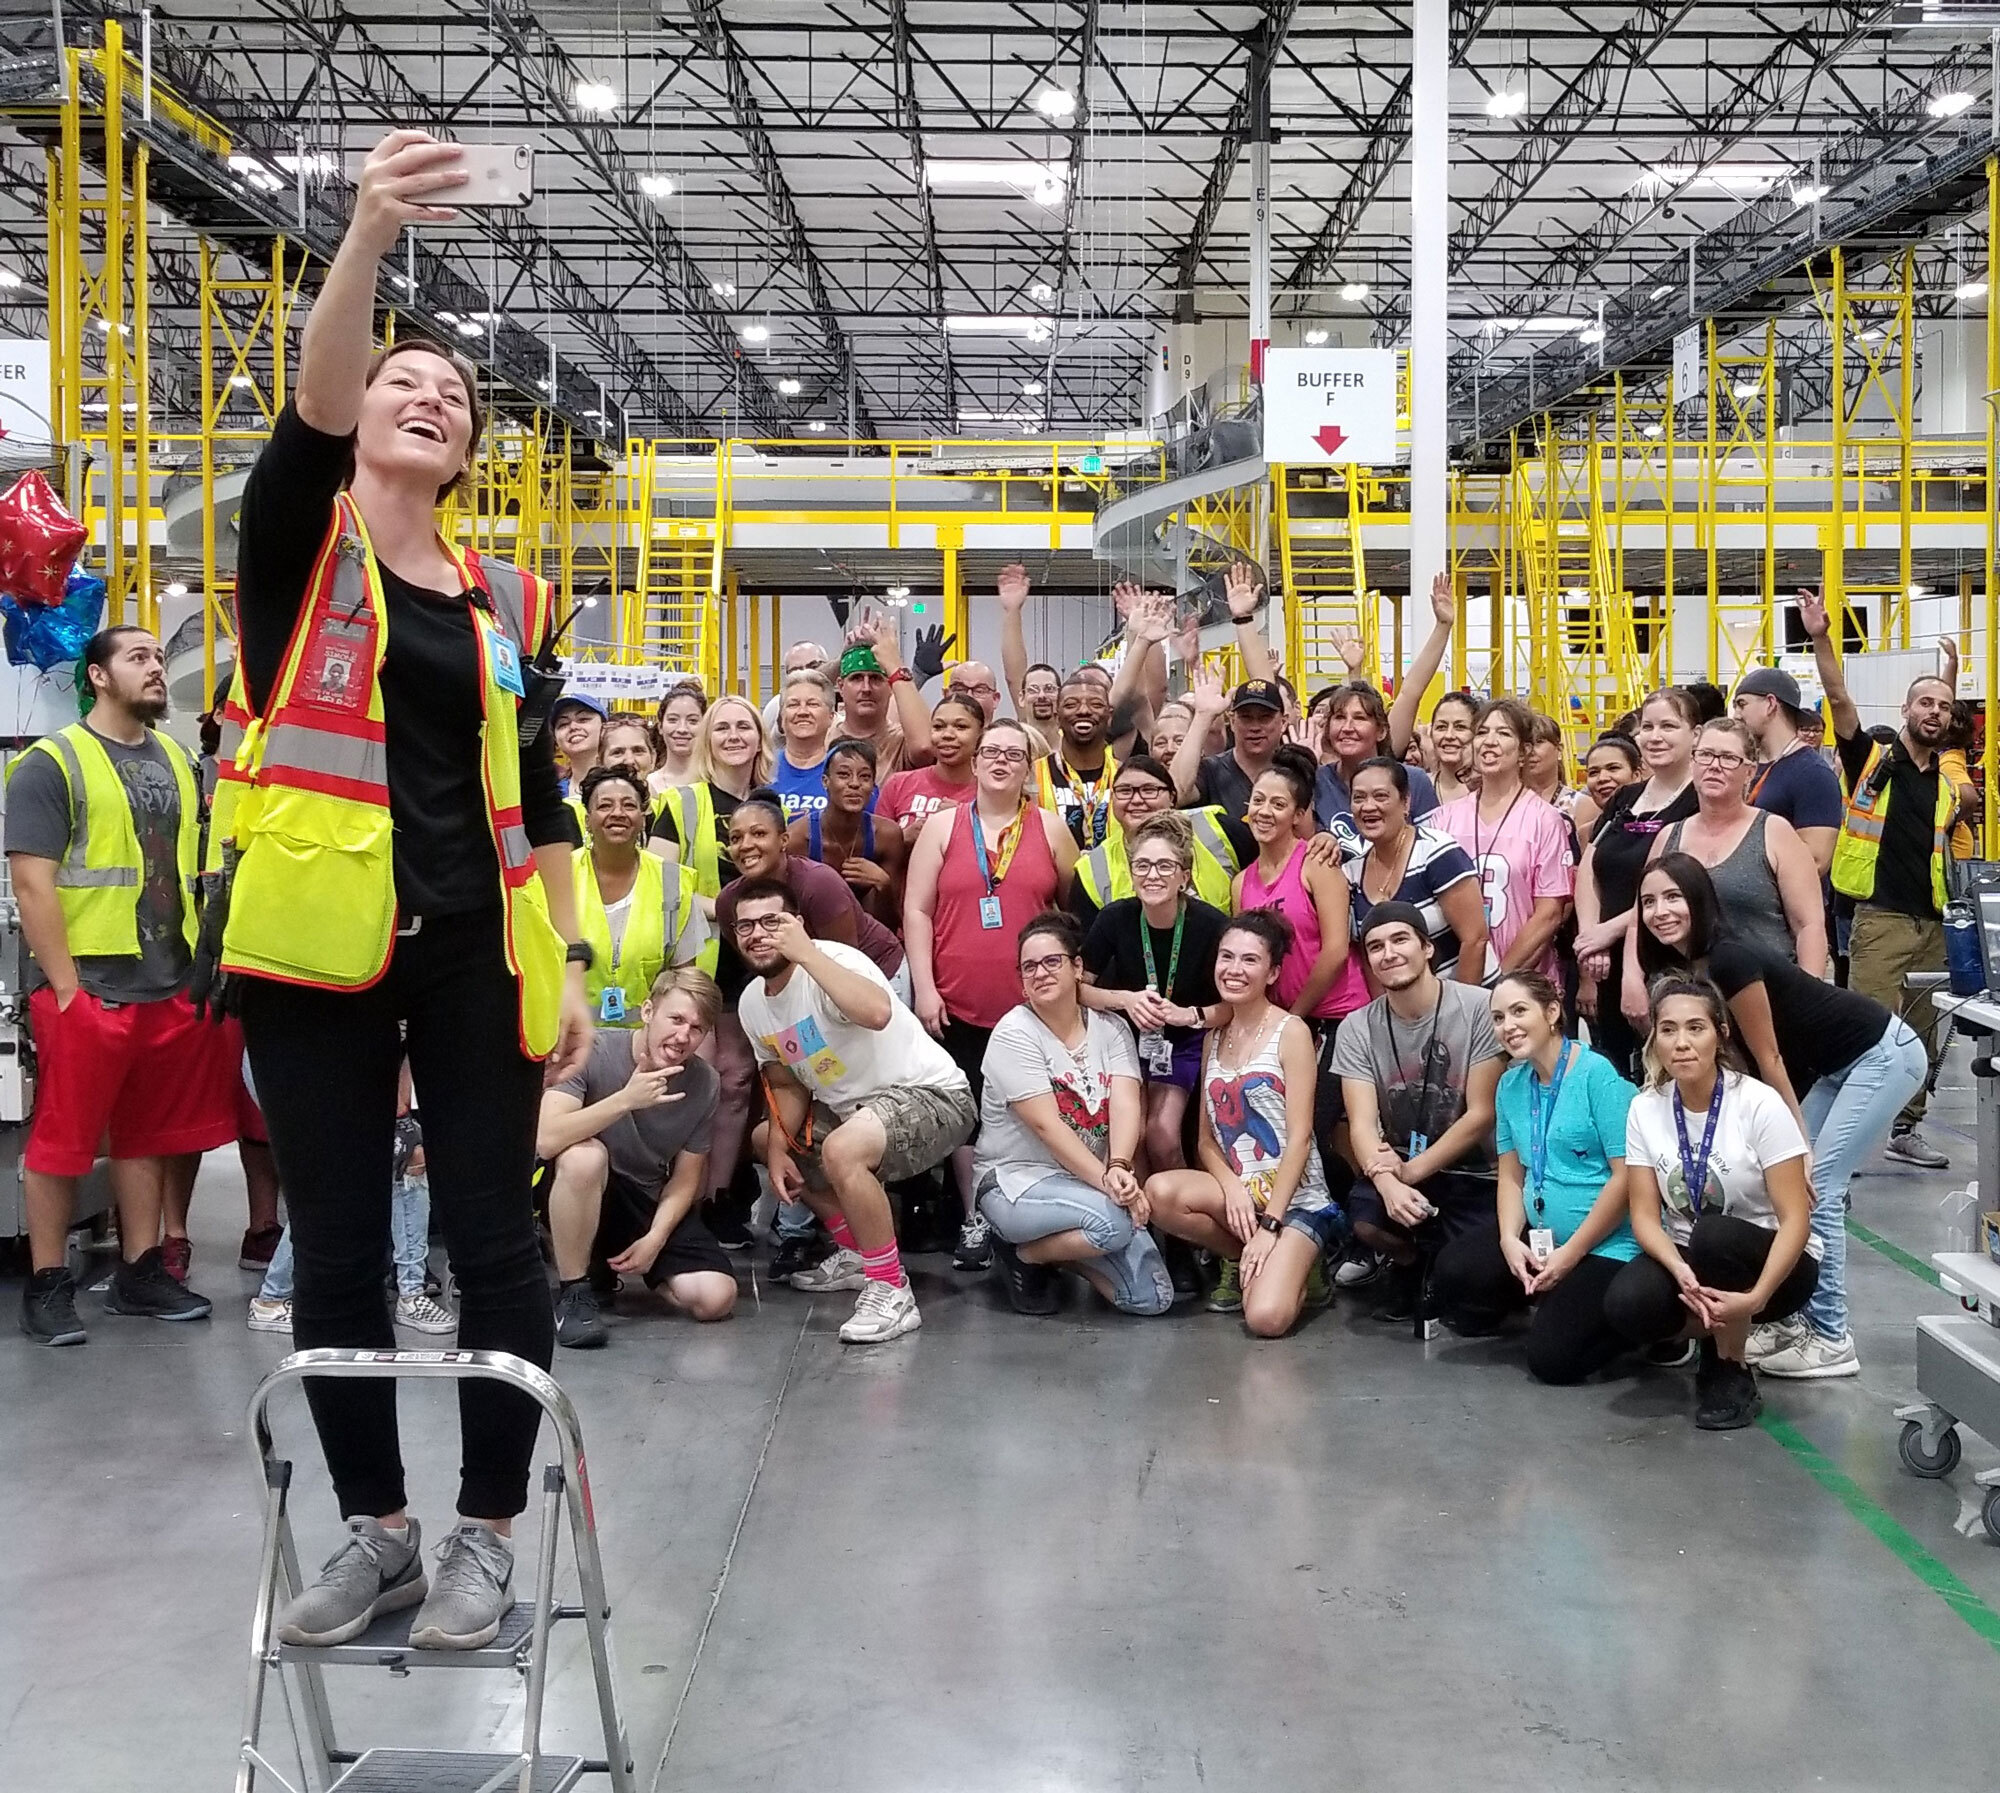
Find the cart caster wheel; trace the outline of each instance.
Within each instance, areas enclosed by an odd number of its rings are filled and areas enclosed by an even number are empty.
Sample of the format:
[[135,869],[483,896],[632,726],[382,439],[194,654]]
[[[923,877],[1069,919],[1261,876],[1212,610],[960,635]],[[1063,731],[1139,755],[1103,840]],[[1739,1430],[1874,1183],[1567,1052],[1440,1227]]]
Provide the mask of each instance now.
[[1982,1520],[1988,1535],[1996,1541],[2000,1543],[2000,1487],[1994,1487],[1988,1491],[1982,1510]]
[[[1935,1454],[1926,1454],[1922,1444],[1923,1426],[1913,1419],[1905,1424],[1899,1437],[1898,1448],[1902,1462],[1916,1476],[1932,1479],[1948,1476],[1957,1465],[1961,1455],[1961,1443],[1955,1428],[1944,1431],[1940,1436]],[[1988,1528],[2000,1517],[2000,1505],[1988,1500]]]

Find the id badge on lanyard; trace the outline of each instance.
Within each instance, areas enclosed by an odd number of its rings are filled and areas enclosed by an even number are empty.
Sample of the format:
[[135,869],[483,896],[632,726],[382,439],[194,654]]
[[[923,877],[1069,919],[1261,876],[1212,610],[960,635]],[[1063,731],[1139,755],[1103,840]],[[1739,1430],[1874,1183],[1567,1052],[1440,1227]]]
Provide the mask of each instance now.
[[1156,1080],[1171,1075],[1173,1064],[1173,1045],[1164,1032],[1148,1030],[1140,1033],[1137,1039],[1138,1054],[1144,1069]]
[[601,994],[599,1020],[609,1024],[621,1023],[625,1021],[627,1013],[626,993],[620,985],[606,985]]
[[979,910],[982,929],[997,930],[1004,925],[1000,898],[996,895],[989,895],[980,899]]
[[489,623],[485,631],[490,669],[496,683],[518,699],[526,696],[521,664],[520,651],[497,624]]

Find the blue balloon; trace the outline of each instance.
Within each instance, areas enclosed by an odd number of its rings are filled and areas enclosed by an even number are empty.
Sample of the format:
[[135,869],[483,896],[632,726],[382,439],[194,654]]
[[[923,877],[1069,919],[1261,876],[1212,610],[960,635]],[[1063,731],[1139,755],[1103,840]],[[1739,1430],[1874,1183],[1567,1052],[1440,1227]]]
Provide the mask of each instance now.
[[44,605],[20,599],[11,594],[0,594],[0,636],[8,663],[18,666],[31,665],[44,672],[75,665],[100,623],[106,598],[105,579],[73,569],[66,582],[64,597],[60,605]]

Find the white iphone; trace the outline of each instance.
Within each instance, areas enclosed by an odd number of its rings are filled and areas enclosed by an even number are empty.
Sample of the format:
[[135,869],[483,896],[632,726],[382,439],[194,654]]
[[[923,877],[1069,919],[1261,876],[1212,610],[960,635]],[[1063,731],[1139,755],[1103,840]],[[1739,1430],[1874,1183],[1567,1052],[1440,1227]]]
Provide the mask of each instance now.
[[533,147],[526,144],[465,144],[461,164],[468,177],[466,185],[443,202],[460,208],[525,207],[533,196]]

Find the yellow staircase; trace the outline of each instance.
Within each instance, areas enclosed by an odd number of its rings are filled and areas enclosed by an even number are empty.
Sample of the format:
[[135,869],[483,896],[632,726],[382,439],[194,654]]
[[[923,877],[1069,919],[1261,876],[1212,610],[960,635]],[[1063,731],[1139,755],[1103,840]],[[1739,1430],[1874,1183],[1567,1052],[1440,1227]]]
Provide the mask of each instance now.
[[623,600],[620,633],[621,659],[673,669],[702,679],[713,691],[721,588],[721,557],[713,469],[697,494],[674,469],[665,468],[653,441],[634,441],[628,449],[625,496],[635,557],[633,587]]
[[1381,672],[1377,596],[1368,587],[1361,523],[1372,491],[1371,470],[1353,464],[1329,469],[1288,466],[1272,467],[1279,570],[1286,602],[1287,668],[1304,701],[1315,691],[1350,676],[1337,644],[1351,635],[1362,643],[1364,674],[1379,683]]

